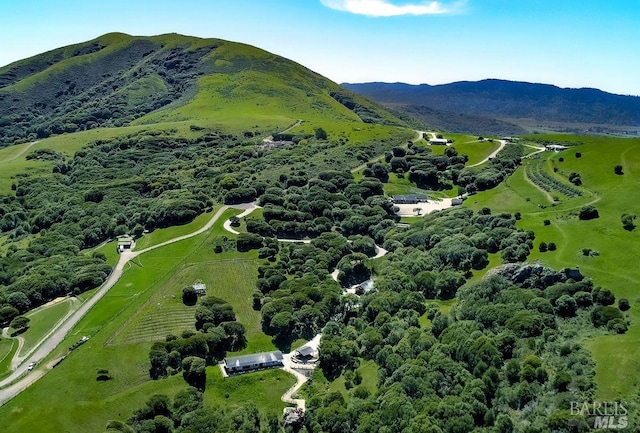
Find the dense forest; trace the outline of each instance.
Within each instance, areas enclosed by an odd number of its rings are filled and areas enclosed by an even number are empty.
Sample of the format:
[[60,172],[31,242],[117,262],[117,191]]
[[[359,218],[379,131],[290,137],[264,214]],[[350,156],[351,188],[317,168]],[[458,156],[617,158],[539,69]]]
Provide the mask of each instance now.
[[[280,248],[273,263],[261,268],[257,303],[262,306],[264,329],[280,341],[299,336],[308,337],[322,329],[319,369],[304,392],[309,399],[305,418],[286,427],[287,431],[324,432],[522,432],[585,431],[592,420],[570,414],[570,402],[592,399],[595,391],[593,361],[577,337],[626,332],[625,313],[629,302],[616,299],[610,291],[598,286],[574,269],[555,270],[539,265],[524,263],[534,235],[515,228],[516,219],[508,214],[493,215],[487,208],[476,214],[463,208],[431,214],[407,230],[392,223],[383,228],[370,226],[372,237],[381,237],[390,251],[382,263],[372,268],[367,261],[375,244],[362,235],[349,239],[338,233],[323,233],[307,245],[291,245]],[[155,396],[131,418],[128,425],[111,425],[114,431],[157,431],[161,422],[177,432],[232,431],[280,431],[280,424],[273,414],[259,414],[250,404],[214,411],[204,410],[197,390],[184,389],[172,402],[167,396]],[[361,296],[345,295],[328,273],[335,265],[347,274],[362,265],[358,279],[375,274],[375,290]],[[202,311],[211,323],[200,341],[205,354],[207,340],[218,341],[217,349],[226,346],[209,307],[215,303],[207,301]],[[508,264],[493,270],[483,280],[469,281],[473,271],[486,267],[489,254],[500,253]],[[167,355],[169,348],[183,339],[156,344],[162,358],[175,358],[174,364],[179,366],[180,355],[192,355],[182,342],[177,346],[181,352]],[[376,363],[376,393],[362,383],[361,366],[368,361]],[[342,376],[348,394],[328,390],[326,383]],[[457,296],[457,303],[449,312],[436,302]],[[190,409],[180,409],[185,392],[190,395]],[[218,304],[216,317],[224,317],[225,306]],[[186,380],[191,363],[182,364]],[[340,266],[340,256],[347,258],[345,267]]]
[[[311,138],[297,145],[274,149],[264,149],[249,138],[198,128],[199,138],[188,139],[177,136],[175,131],[144,131],[109,140],[98,140],[70,157],[48,149],[33,151],[27,158],[53,161],[52,173],[42,175],[19,174],[13,185],[14,194],[0,196],[0,233],[10,244],[5,254],[0,258],[0,324],[6,324],[18,315],[54,298],[71,292],[76,294],[99,286],[106,278],[111,269],[100,254],[85,254],[87,250],[126,232],[139,237],[144,231],[188,222],[201,213],[212,209],[213,203],[233,203],[254,200],[280,177],[293,184],[297,176],[305,180],[327,166],[365,161],[399,144],[391,140],[346,148],[345,143]],[[18,248],[16,243],[26,241],[27,248]]]

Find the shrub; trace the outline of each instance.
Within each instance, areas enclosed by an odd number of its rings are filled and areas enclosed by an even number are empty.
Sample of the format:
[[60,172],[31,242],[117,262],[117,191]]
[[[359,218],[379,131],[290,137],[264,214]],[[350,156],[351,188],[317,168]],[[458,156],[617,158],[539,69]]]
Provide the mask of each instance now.
[[99,381],[107,381],[112,379],[112,376],[110,375],[108,370],[104,369],[98,369],[97,372],[96,380]]
[[607,328],[612,331],[616,332],[618,334],[625,334],[628,329],[626,322],[622,319],[618,318],[611,320],[607,323]]
[[182,289],[182,300],[185,305],[190,306],[195,305],[197,301],[197,295],[196,290],[191,286],[189,286]]
[[548,219],[545,219],[543,222],[543,223],[545,226],[549,226],[551,223],[552,222]]
[[579,219],[582,220],[589,220],[598,218],[599,216],[598,210],[593,206],[588,205],[590,206],[585,206],[581,208],[579,215]]
[[326,140],[328,137],[328,135],[326,131],[322,128],[317,128],[315,131],[315,138],[319,140]]
[[628,231],[632,231],[635,229],[636,225],[635,226],[636,215],[627,214],[623,214],[621,217],[621,221],[624,229]]
[[622,175],[624,174],[623,169],[624,168],[620,165],[616,165],[614,168],[614,173],[617,175]]
[[620,298],[618,302],[618,308],[622,311],[628,311],[630,308],[630,304],[627,298]]
[[11,322],[10,326],[16,330],[18,331],[27,329],[29,326],[30,319],[28,317],[22,316],[16,316]]
[[568,178],[571,183],[577,186],[578,186],[582,184],[581,175],[575,172],[570,173],[570,174]]
[[548,248],[548,247],[546,242],[541,242],[539,246],[539,251],[542,252],[546,252]]
[[576,152],[575,155],[576,158],[581,158],[582,156],[583,155],[579,152]]
[[548,250],[551,251],[555,251],[557,248],[556,244],[553,242],[549,242],[547,246]]

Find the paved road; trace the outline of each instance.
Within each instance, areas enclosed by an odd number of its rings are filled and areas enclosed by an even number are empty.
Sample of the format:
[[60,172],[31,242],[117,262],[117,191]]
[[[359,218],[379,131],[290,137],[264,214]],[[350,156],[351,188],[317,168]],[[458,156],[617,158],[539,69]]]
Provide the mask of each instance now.
[[[202,234],[212,227],[213,225],[229,207],[225,205],[219,209],[203,227],[193,232],[144,249],[139,251],[125,251],[121,253],[118,262],[106,281],[93,296],[89,299],[64,322],[57,328],[41,343],[36,351],[31,355],[30,359],[37,361],[45,358],[61,343],[68,333],[89,310],[115,285],[122,275],[125,265],[132,259],[143,253]],[[46,366],[42,365],[28,373],[28,366],[26,362],[19,366],[7,377],[0,382],[0,406],[33,384],[47,372]]]
[[494,158],[505,146],[507,142],[506,140],[497,140],[500,142],[500,146],[486,158],[475,164],[468,166],[469,167],[475,167],[483,164],[489,160],[490,159]]

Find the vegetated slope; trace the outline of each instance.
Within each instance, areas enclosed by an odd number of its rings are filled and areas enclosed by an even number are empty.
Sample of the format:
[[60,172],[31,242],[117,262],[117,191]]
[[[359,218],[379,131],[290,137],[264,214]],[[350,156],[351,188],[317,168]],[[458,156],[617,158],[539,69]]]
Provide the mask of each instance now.
[[412,85],[401,83],[382,83],[342,84],[348,89],[383,103],[390,103],[417,106],[427,106],[433,109],[486,117],[509,118],[530,118],[547,121],[634,126],[640,125],[640,97],[617,95],[590,88],[574,89],[564,89],[551,85],[490,79],[473,82],[458,82],[442,85]]
[[485,117],[434,109],[426,106],[408,105],[400,105],[395,109],[407,115],[421,120],[434,129],[439,130],[484,135],[519,135],[527,132],[526,130],[516,124],[493,118]]
[[[372,123],[402,124],[398,120],[373,103],[351,94],[325,78],[293,62],[250,46],[216,39],[203,39],[173,34],[148,37],[137,37],[113,32],[88,42],[58,49],[0,68],[0,146],[22,141],[45,138],[55,134],[76,132],[102,126],[123,126],[147,114],[164,107],[162,116],[145,119],[145,123],[166,120],[187,120],[195,118],[210,118],[229,108],[230,103],[251,102],[252,109],[247,114],[247,104],[241,104],[245,115],[258,111],[264,116],[288,115],[295,119],[299,110],[306,113],[342,111],[341,115],[347,119]],[[172,110],[190,101],[196,103],[173,117]],[[298,100],[302,94],[306,99]]]

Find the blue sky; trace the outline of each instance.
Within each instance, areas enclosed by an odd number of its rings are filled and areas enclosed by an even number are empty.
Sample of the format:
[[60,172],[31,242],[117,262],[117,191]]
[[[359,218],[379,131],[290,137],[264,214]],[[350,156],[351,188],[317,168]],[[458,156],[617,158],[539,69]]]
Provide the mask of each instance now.
[[61,46],[88,40],[105,33],[117,31],[137,35],[150,35],[173,32],[202,37],[214,37],[248,43],[294,60],[338,82],[378,81],[439,84],[462,80],[493,78],[548,83],[564,87],[594,87],[615,93],[640,95],[640,7],[637,0],[445,0],[437,2],[420,0],[141,0],[111,0],[107,2],[88,2],[84,0],[1,0],[0,5],[0,66]]

